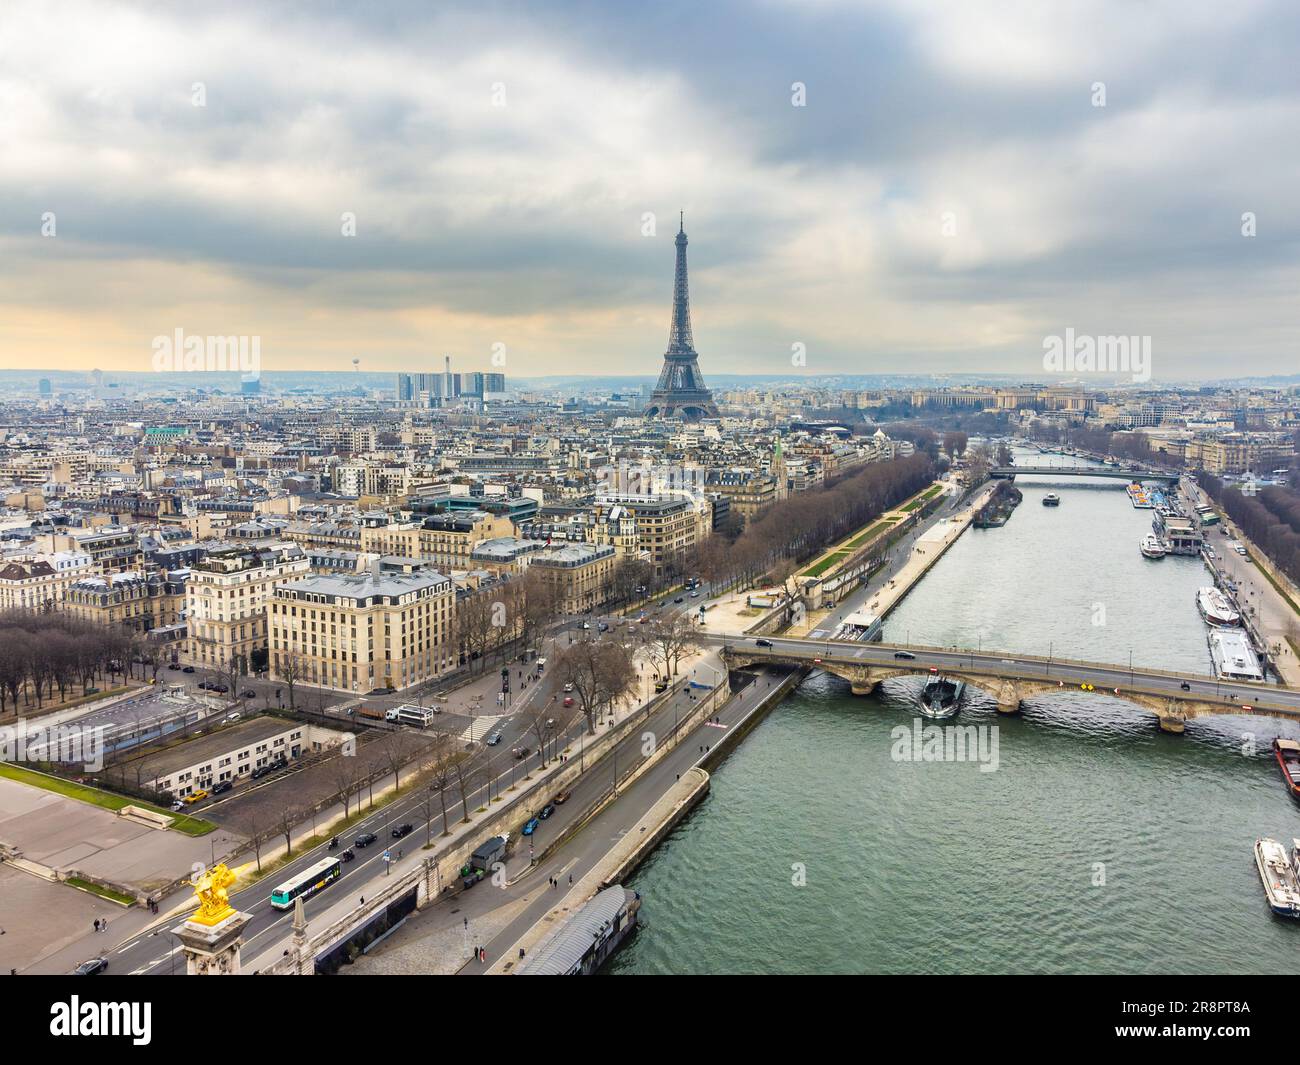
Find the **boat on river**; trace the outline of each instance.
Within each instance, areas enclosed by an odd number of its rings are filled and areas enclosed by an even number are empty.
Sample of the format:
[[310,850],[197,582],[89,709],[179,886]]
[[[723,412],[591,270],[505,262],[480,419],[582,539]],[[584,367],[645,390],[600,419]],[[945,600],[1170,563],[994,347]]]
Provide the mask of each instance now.
[[1153,534],[1149,534],[1140,541],[1140,551],[1147,559],[1156,559],[1163,558],[1168,552],[1168,547],[1161,539]]
[[935,676],[928,679],[922,690],[918,700],[921,714],[926,717],[938,720],[950,718],[956,715],[959,710],[965,687],[965,682],[958,679],[941,676]]
[[1273,751],[1285,784],[1293,797],[1300,799],[1300,742],[1291,739],[1275,738],[1272,742]]
[[1256,863],[1270,908],[1276,915],[1300,918],[1300,882],[1297,878],[1296,869],[1282,844],[1275,840],[1268,838],[1257,840],[1254,847]]

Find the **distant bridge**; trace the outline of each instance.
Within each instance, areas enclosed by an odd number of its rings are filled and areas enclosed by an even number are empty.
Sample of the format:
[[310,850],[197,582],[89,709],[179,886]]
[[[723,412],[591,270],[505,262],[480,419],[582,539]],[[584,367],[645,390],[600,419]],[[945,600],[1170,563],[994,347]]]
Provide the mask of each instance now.
[[1024,699],[1041,693],[1080,690],[1121,698],[1155,713],[1162,730],[1181,734],[1186,721],[1197,717],[1226,714],[1251,714],[1300,721],[1300,690],[1276,685],[1216,680],[1212,677],[1004,652],[972,651],[780,637],[766,638],[771,647],[758,646],[753,636],[717,636],[708,639],[722,644],[722,658],[730,670],[766,663],[823,669],[849,681],[853,694],[870,695],[883,680],[899,676],[939,674],[962,677],[996,696],[999,712],[1016,713]]
[[1177,483],[1181,474],[1136,468],[1057,466],[999,466],[991,469],[989,474],[991,478],[1009,479],[1019,475],[1063,476],[1076,477],[1099,477],[1112,479],[1158,481],[1169,483]]

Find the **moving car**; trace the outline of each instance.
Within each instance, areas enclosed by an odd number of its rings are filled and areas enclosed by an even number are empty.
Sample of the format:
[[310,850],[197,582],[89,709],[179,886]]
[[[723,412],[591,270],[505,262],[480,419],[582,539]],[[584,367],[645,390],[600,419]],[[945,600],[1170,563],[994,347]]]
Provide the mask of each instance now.
[[913,660],[917,657],[912,653],[905,651],[895,651],[893,658],[898,659]]
[[365,832],[358,836],[354,841],[354,846],[358,848],[363,848],[368,846],[377,840],[377,836],[373,833],[369,832]]
[[503,738],[500,731],[494,731],[488,735],[485,742],[489,746],[495,746],[501,743]]
[[532,835],[536,831],[540,824],[539,818],[533,817],[525,823],[522,829],[522,834],[526,836]]
[[563,701],[563,706],[570,709],[574,704],[574,700],[572,696],[566,696]]
[[763,638],[760,638],[755,641],[756,646],[760,647],[771,648],[774,646],[771,640]]
[[574,684],[571,682],[566,682],[563,686],[563,691],[566,693],[571,693],[574,689]]
[[97,957],[84,962],[77,966],[73,973],[75,975],[96,975],[107,971],[108,967],[108,963],[106,959],[102,957]]
[[403,823],[393,828],[390,836],[394,839],[400,839],[413,832],[413,825],[410,823]]
[[663,679],[656,681],[654,687],[654,691],[657,693],[661,693],[667,690],[668,686],[668,681]]
[[512,749],[512,754],[516,760],[521,760],[527,757],[530,752],[529,748],[525,746],[518,746]]
[[674,604],[682,604],[685,600],[683,596],[679,596],[674,599]]

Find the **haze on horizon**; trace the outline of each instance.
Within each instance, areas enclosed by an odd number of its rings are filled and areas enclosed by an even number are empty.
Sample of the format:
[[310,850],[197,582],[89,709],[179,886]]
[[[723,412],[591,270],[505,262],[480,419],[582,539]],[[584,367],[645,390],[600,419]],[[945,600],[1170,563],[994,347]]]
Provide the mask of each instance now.
[[[655,374],[667,339],[678,210],[689,236],[694,334],[703,373],[790,373],[792,345],[805,345],[806,373],[1005,372],[1041,377],[1044,336],[1075,332],[1152,336],[1153,380],[1296,372],[1300,161],[1300,10],[1279,0],[972,4],[966,0],[736,0],[632,6],[577,3],[322,6],[293,2],[199,6],[9,0],[0,15],[0,368],[149,370],[152,338],[173,333],[260,336],[263,369],[414,370],[487,368],[493,344],[505,343],[507,375]],[[343,236],[344,214],[355,215],[356,236]]]

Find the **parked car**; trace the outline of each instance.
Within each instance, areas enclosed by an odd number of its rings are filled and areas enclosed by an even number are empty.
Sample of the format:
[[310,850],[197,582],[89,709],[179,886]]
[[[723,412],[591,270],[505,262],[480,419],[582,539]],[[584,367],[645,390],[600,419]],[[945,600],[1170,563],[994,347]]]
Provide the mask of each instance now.
[[529,748],[525,746],[517,746],[512,749],[512,755],[517,760],[521,760],[527,757],[530,752]]
[[893,657],[896,659],[913,660],[917,657],[910,652],[904,651],[895,651]]
[[539,813],[538,817],[542,820],[548,819],[555,811],[555,806],[551,803],[547,803]]
[[760,638],[755,641],[756,646],[760,647],[771,648],[774,646],[771,640],[763,638]]
[[229,780],[224,780],[215,784],[212,789],[212,794],[215,796],[232,790],[233,786],[233,782]]
[[228,723],[233,723],[239,721],[241,717],[240,713],[236,711],[229,714],[224,720]]
[[245,699],[250,699],[255,698],[256,694],[255,690],[251,689],[245,689],[242,693],[242,697]]
[[177,800],[172,803],[170,809],[174,812],[180,812],[184,810],[185,806],[184,801]]
[[182,668],[182,672],[189,674],[195,673],[195,667],[191,666],[186,666]]
[[557,805],[565,803],[570,797],[571,793],[567,790],[563,790],[554,796],[552,802]]
[[589,621],[584,621],[579,625],[580,629],[585,630],[589,630],[591,626]]
[[169,670],[180,670],[181,666],[177,663],[171,663],[167,666]]
[[218,683],[216,684],[209,685],[210,689],[222,694],[226,693],[230,690],[228,685]]
[[413,825],[410,823],[403,823],[393,828],[390,836],[394,839],[400,839],[413,832]]
[[503,738],[500,731],[495,731],[488,735],[485,742],[489,746],[495,746],[500,744]]
[[97,957],[84,962],[77,966],[73,973],[75,975],[94,975],[103,973],[108,970],[108,963],[106,959],[102,957]]
[[208,791],[202,789],[198,789],[182,799],[186,805],[192,805],[210,796]]
[[395,693],[396,689],[392,687],[378,687],[366,693],[370,696],[375,696]]
[[689,594],[689,598],[695,598],[699,597],[700,593],[698,590],[692,590]]
[[602,621],[598,625],[598,630],[603,633],[609,631],[609,623]]
[[522,834],[526,836],[531,836],[536,831],[540,824],[540,821],[536,816],[525,823],[522,829]]
[[364,848],[372,844],[377,840],[377,836],[373,833],[369,832],[365,832],[358,836],[354,841],[353,847]]

